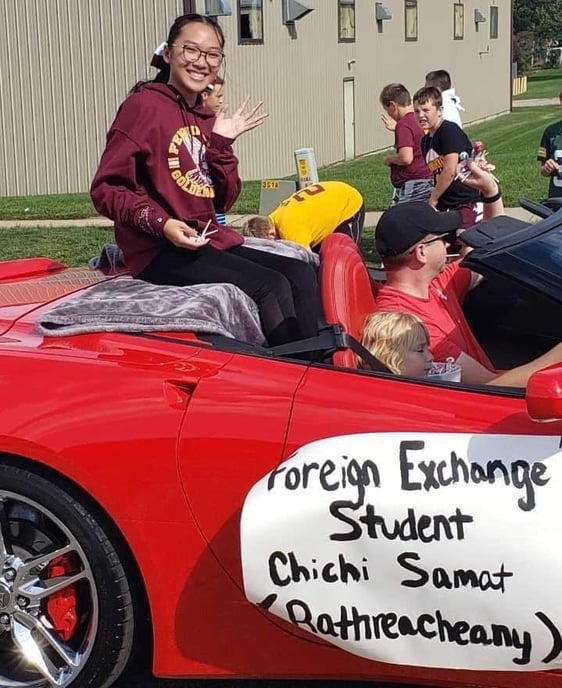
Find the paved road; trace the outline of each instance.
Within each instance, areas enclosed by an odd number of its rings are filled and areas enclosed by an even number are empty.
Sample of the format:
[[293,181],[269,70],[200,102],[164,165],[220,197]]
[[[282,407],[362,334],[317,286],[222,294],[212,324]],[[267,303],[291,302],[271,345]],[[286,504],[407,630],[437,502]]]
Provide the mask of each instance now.
[[[69,228],[86,226],[93,227],[95,226],[108,228],[113,226],[113,222],[104,217],[93,217],[95,218],[58,220],[0,220],[0,228],[6,228],[19,227],[23,228],[50,227]],[[531,222],[537,220],[536,216],[518,207],[519,208],[506,208],[505,211],[507,215]],[[368,211],[365,217],[365,227],[375,227],[382,212],[376,211]],[[234,227],[241,227],[247,218],[252,217],[252,215],[230,215],[226,217],[229,224]]]
[[556,105],[560,104],[559,98],[541,98],[531,99],[513,100],[512,105],[514,108],[521,107],[538,107],[552,105]]

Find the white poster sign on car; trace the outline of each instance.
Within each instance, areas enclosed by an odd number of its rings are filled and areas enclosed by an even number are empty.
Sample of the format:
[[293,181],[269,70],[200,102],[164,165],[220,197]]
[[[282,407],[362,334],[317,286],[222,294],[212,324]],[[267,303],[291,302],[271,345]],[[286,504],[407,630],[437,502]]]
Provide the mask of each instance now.
[[378,433],[332,437],[304,446],[255,485],[246,498],[240,524],[244,585],[248,599],[300,628],[357,655],[379,661],[420,666],[496,670],[562,669],[562,454],[559,436],[532,436],[408,433]]

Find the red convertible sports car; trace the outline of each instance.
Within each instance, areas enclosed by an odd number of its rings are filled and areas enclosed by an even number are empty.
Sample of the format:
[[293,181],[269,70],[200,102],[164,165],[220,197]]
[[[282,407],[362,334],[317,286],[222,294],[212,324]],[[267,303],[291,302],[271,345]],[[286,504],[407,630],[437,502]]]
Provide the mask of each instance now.
[[[132,658],[147,660],[157,677],[341,678],[441,686],[561,688],[562,680],[562,466],[562,366],[537,372],[524,390],[395,377],[373,362],[373,371],[357,370],[358,337],[365,315],[376,308],[376,284],[354,246],[334,235],[322,247],[320,281],[327,326],[317,339],[274,349],[215,333],[129,330],[47,331],[48,315],[113,281],[100,274],[39,259],[0,263],[0,384],[4,407],[0,416],[0,687],[6,688],[110,686]],[[562,219],[557,213],[534,225],[511,227],[507,237],[477,234],[468,264],[488,276],[486,297],[471,305],[475,328],[485,329],[491,355],[517,360],[561,340]]]

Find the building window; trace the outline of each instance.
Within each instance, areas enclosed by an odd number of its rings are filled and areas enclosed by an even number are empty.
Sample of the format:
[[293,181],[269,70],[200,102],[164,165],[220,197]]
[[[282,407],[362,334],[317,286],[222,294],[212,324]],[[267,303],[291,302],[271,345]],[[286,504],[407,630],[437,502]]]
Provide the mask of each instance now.
[[498,6],[490,6],[490,39],[494,39],[498,38]]
[[455,40],[460,40],[464,38],[464,5],[461,3],[454,3],[453,7],[454,9],[454,34],[453,36]]
[[338,0],[338,38],[339,42],[355,42],[355,0]]
[[418,11],[417,0],[405,0],[405,41],[416,41],[418,38]]
[[239,43],[263,43],[263,0],[238,0],[238,21]]

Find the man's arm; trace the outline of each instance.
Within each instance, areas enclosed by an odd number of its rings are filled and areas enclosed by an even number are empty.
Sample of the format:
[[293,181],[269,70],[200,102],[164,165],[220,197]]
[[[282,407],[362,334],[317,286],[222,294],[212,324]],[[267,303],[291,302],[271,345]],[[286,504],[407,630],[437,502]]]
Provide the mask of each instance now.
[[470,171],[470,175],[463,180],[463,184],[479,191],[484,199],[494,199],[499,195],[497,199],[492,202],[483,202],[483,218],[488,219],[505,214],[504,206],[499,186],[493,175],[487,170],[482,168],[475,162],[471,160],[467,163],[467,167]]
[[[483,203],[483,219],[486,220],[501,215],[505,214],[503,202],[499,186],[493,175],[488,171],[479,166],[474,160],[468,162],[467,166],[470,171],[470,175],[463,180],[463,184],[479,191],[484,199],[496,199],[492,202],[487,202]],[[477,286],[483,279],[482,275],[472,272],[472,279],[468,290],[470,290]],[[462,257],[466,256],[473,249],[465,245],[460,252]],[[462,233],[460,239],[462,243]]]
[[553,365],[562,363],[562,344],[557,344],[548,352],[528,363],[497,374],[491,372],[471,357],[463,352],[459,356],[455,362],[461,367],[461,381],[466,383],[525,388],[529,378],[533,373]]
[[456,362],[461,368],[461,381],[470,384],[490,384],[496,376],[494,372],[490,371],[477,361],[466,353],[462,352],[457,359]]

